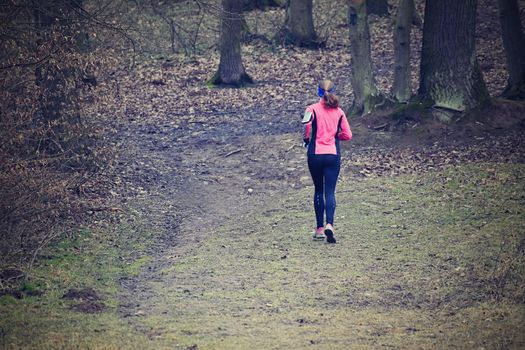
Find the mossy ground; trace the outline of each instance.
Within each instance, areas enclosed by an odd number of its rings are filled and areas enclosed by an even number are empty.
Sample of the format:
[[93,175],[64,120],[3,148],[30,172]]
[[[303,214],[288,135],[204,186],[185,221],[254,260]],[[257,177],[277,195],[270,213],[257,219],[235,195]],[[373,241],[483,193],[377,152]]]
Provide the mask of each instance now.
[[[310,188],[275,199],[275,207],[253,212],[237,224],[230,223],[214,232],[193,255],[177,261],[159,273],[163,280],[172,281],[170,290],[156,290],[166,296],[162,305],[147,305],[148,313],[142,322],[183,348],[195,344],[200,348],[242,349],[301,348],[346,349],[385,346],[397,348],[518,348],[524,346],[523,325],[525,310],[523,303],[523,256],[515,249],[523,237],[524,215],[521,211],[523,188],[523,165],[482,164],[451,168],[443,172],[342,183],[338,197],[337,245],[311,241]],[[496,286],[497,273],[510,255],[516,258],[508,267],[507,286],[503,290]]]
[[[141,301],[140,312],[128,319],[118,312],[118,277],[135,275],[155,258],[143,255],[123,256],[124,252],[141,250],[153,236],[129,227],[110,237],[103,234],[86,233],[73,245],[55,247],[48,260],[35,270],[35,284],[45,295],[17,300],[7,297],[0,298],[2,347],[9,348],[129,348],[267,349],[429,348],[521,348],[525,347],[524,258],[519,246],[525,231],[524,196],[525,165],[482,163],[448,167],[444,171],[360,180],[344,177],[339,185],[335,245],[312,241],[310,235],[313,218],[310,207],[311,187],[266,198],[270,206],[253,207],[213,229],[198,245],[182,256],[165,256],[154,278],[144,282],[156,297]],[[73,302],[62,299],[63,292],[73,286],[90,286],[101,292],[108,307],[103,313],[86,315],[68,309]],[[140,232],[142,243],[129,239]]]
[[[54,244],[42,252],[37,264],[30,275],[31,281],[22,285],[21,291],[29,284],[32,290],[43,294],[16,299],[8,294],[0,298],[0,349],[71,349],[146,348],[148,343],[147,337],[134,331],[119,315],[119,278],[126,276],[134,276],[144,265],[149,258],[136,253],[143,251],[152,238],[137,225],[122,224],[113,229],[101,230],[83,229]],[[87,301],[81,299],[71,300],[64,297],[68,290],[87,288],[95,290],[101,297],[100,302],[106,307],[103,312],[83,313],[73,310],[74,306]]]

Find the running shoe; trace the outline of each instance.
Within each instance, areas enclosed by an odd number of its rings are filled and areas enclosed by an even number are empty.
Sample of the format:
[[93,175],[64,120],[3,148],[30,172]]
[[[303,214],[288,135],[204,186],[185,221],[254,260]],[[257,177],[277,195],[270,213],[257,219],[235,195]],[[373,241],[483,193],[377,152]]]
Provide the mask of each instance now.
[[331,224],[327,224],[324,231],[325,234],[327,239],[327,243],[336,243],[336,240],[334,236],[334,229],[332,225]]
[[317,241],[324,240],[326,236],[325,237],[324,228],[320,227],[320,228],[315,229],[313,236],[313,240]]

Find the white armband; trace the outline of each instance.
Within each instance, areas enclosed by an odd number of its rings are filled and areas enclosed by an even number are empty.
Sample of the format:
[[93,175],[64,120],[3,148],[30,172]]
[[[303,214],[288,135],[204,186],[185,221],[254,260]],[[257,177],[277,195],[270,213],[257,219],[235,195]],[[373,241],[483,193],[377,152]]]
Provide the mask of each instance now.
[[312,119],[312,117],[313,113],[309,111],[307,111],[306,113],[305,111],[302,121],[302,123],[305,124],[309,123]]

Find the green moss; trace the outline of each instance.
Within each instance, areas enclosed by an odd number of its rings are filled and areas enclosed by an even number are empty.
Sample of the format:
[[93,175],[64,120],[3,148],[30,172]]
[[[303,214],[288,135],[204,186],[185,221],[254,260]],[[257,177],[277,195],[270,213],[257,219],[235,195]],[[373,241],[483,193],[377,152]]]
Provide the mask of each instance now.
[[387,100],[385,96],[381,94],[370,94],[366,92],[365,93],[366,95],[364,105],[364,113],[368,113],[370,112],[381,108],[384,107],[387,102]]
[[[30,281],[21,286],[20,290],[25,297],[19,301],[7,295],[0,298],[0,327],[5,333],[0,339],[0,345],[7,345],[6,349],[15,348],[44,348],[48,349],[69,348],[148,348],[152,343],[147,337],[134,331],[126,320],[121,319],[118,313],[120,288],[119,279],[124,276],[136,275],[151,258],[144,256],[138,258],[130,254],[146,244],[152,233],[145,232],[141,226],[131,226],[124,223],[112,230],[102,231],[83,230],[44,249],[43,257],[31,272]],[[103,297],[102,301],[108,308],[105,312],[98,314],[87,314],[70,310],[71,305],[80,302],[76,300],[67,300],[62,297],[71,288],[92,288]],[[26,297],[36,292],[43,292],[33,297]]]
[[38,288],[35,284],[28,282],[26,282],[22,284],[19,290],[22,292],[29,293],[29,294],[33,293],[38,292]]
[[17,303],[17,299],[14,297],[10,295],[4,295],[0,296],[0,306],[11,305],[11,304],[15,304]]
[[132,276],[138,276],[144,266],[151,261],[151,257],[149,256],[144,256],[142,257],[137,259],[128,265],[126,269],[127,273]]
[[217,70],[210,79],[206,82],[206,86],[210,88],[214,88],[220,85],[220,78],[219,71]]
[[412,115],[415,113],[428,113],[427,110],[428,106],[427,106],[421,102],[413,102],[415,103],[397,104],[394,108],[394,109],[392,113],[392,117],[397,120],[403,118],[408,115]]

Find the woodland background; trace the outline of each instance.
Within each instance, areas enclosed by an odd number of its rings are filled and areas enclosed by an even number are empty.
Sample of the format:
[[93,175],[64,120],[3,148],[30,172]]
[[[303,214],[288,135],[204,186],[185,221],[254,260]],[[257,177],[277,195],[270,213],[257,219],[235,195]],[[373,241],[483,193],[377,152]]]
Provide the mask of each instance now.
[[[305,106],[316,101],[317,82],[324,77],[333,81],[356,138],[345,150],[356,149],[344,169],[358,180],[384,178],[443,170],[450,166],[493,161],[496,169],[506,169],[507,163],[519,166],[511,172],[513,194],[523,202],[522,179],[524,118],[523,85],[509,92],[509,73],[498,5],[513,3],[518,7],[522,42],[525,2],[477,0],[475,31],[475,54],[488,95],[465,109],[446,108],[420,92],[421,60],[426,1],[415,0],[410,46],[410,98],[399,102],[392,92],[395,71],[394,34],[399,2],[391,0],[368,15],[371,50],[370,65],[379,98],[366,106],[356,107],[355,74],[361,69],[357,61],[349,7],[360,6],[361,2],[314,0],[312,10],[315,41],[295,42],[284,29],[291,3],[272,1],[245,1],[240,15],[231,16],[230,1],[195,0],[181,1],[130,1],[66,0],[56,1],[6,0],[0,2],[0,278],[0,296],[19,299],[43,296],[47,290],[35,281],[46,279],[36,272],[58,245],[79,256],[90,256],[78,241],[85,231],[112,231],[138,212],[167,211],[175,218],[192,215],[180,208],[201,205],[185,179],[197,179],[211,190],[202,200],[220,206],[216,198],[238,186],[249,195],[274,191],[287,197],[290,191],[308,187],[308,179],[289,154],[301,154],[300,118]],[[524,258],[523,213],[513,207],[516,221],[491,276],[495,291],[489,293],[494,300],[523,300],[524,285],[518,269]],[[218,79],[227,48],[221,45],[221,25],[228,20],[238,21],[241,64],[250,80],[221,85]],[[177,191],[173,209],[159,199],[155,205],[139,209],[132,206],[144,196],[154,197],[171,186]],[[134,246],[126,263],[139,269],[148,261],[136,252],[147,248]],[[106,309],[95,295],[88,294],[88,312]],[[274,150],[265,150],[268,139],[281,142]],[[264,163],[269,159],[276,162],[277,176]],[[234,168],[228,167],[236,156],[245,157]],[[171,230],[179,232],[179,224],[170,224]],[[440,196],[431,191],[422,197]],[[8,332],[2,325],[0,335],[5,336]],[[452,86],[464,84],[452,78]],[[216,213],[209,221],[220,221]],[[252,144],[241,143],[250,136]],[[212,153],[214,160],[203,157]]]

